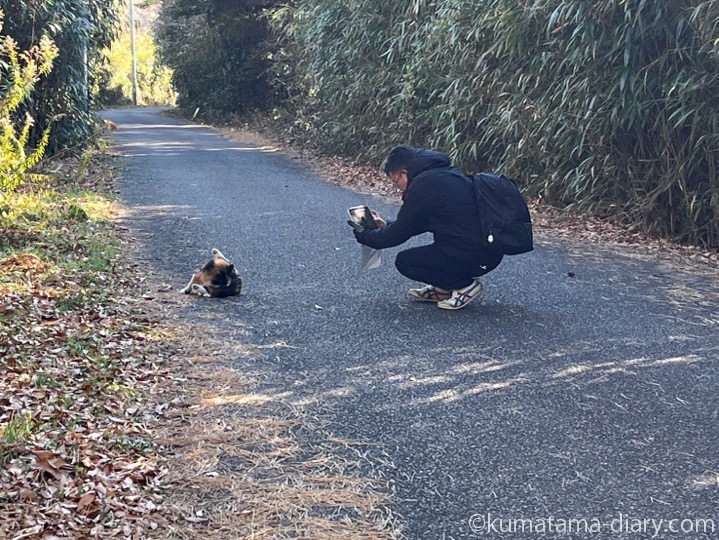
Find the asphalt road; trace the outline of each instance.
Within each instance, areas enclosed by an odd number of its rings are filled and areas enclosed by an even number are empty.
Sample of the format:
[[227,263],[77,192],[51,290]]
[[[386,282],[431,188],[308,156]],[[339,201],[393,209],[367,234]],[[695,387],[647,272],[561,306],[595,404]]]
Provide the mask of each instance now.
[[484,295],[464,310],[451,313],[406,297],[406,289],[416,285],[397,274],[392,262],[398,249],[386,250],[381,268],[363,273],[359,270],[359,248],[345,222],[347,207],[365,203],[392,218],[398,208],[326,182],[284,154],[222,138],[217,131],[158,115],[157,108],[105,112],[119,127],[113,138],[128,160],[120,195],[131,211],[125,222],[139,239],[151,272],[179,290],[193,269],[208,259],[210,247],[218,247],[235,262],[246,285],[242,297],[225,300],[188,299],[185,318],[212,311],[217,331],[254,345],[258,355],[231,359],[263,372],[263,390],[304,408],[331,415],[336,435],[384,444],[395,465],[387,469],[396,490],[396,508],[408,539],[526,538],[676,539],[719,539],[719,277],[716,272],[695,270],[672,262],[643,258],[625,249],[538,240],[534,253],[508,258],[486,278]]

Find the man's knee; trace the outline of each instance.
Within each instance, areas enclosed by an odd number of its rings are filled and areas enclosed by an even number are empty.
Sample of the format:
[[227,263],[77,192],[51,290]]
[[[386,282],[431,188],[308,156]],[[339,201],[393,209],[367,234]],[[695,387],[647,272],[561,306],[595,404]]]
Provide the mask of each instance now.
[[445,272],[443,260],[434,244],[423,246],[415,247],[404,250],[398,253],[395,259],[395,266],[402,275],[410,279],[430,283],[429,279],[435,279],[437,272],[441,273]]
[[394,263],[396,268],[400,273],[406,277],[410,277],[407,275],[412,273],[410,269],[413,267],[413,263],[411,261],[411,256],[409,256],[407,251],[400,251],[396,256]]

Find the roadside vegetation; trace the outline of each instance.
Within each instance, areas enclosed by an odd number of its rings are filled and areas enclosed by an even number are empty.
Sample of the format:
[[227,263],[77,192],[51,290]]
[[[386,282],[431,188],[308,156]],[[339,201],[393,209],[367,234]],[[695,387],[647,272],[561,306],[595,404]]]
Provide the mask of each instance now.
[[154,406],[146,401],[161,372],[165,357],[157,324],[141,304],[141,293],[134,273],[119,254],[124,249],[114,224],[117,208],[111,188],[116,171],[113,159],[100,153],[86,153],[82,157],[44,163],[45,174],[35,174],[31,180],[4,199],[0,219],[0,440],[0,538],[90,537],[137,537],[157,524],[151,520],[142,521],[162,504],[163,496],[155,483],[162,469],[147,423],[155,418]]
[[[257,108],[262,116],[273,119],[288,141],[365,163],[377,163],[391,146],[403,142],[447,151],[465,171],[501,170],[517,177],[529,194],[563,212],[587,212],[599,218],[613,220],[650,235],[714,250],[719,249],[719,75],[719,4],[716,0],[661,2],[603,0],[590,3],[573,0],[379,1],[301,0],[293,3],[250,0],[233,3],[211,0],[199,7],[187,0],[169,0],[161,17],[160,44],[168,64],[174,69],[180,106],[212,121]],[[236,35],[246,35],[254,41],[221,47]],[[253,33],[242,33],[249,17],[256,20]],[[268,24],[272,34],[262,38]]]
[[[118,210],[112,190],[117,167],[112,158],[92,149],[52,159],[43,159],[53,140],[58,144],[63,137],[52,139],[53,121],[38,122],[27,105],[36,90],[62,62],[57,44],[45,33],[36,44],[24,50],[13,37],[5,34],[0,42],[0,68],[3,74],[0,107],[0,538],[107,537],[140,535],[157,524],[142,519],[156,510],[163,499],[154,483],[160,472],[160,462],[145,424],[155,416],[146,399],[157,378],[164,358],[154,322],[138,304],[138,285],[125,259],[120,258],[121,241],[114,223]],[[91,135],[93,124],[78,127]],[[41,132],[32,130],[40,123]]]
[[[97,104],[94,94],[90,92],[97,80],[104,60],[102,52],[114,39],[118,23],[118,13],[115,3],[99,0],[56,2],[43,0],[36,2],[3,2],[2,28],[0,32],[0,47],[6,47],[11,42],[15,43],[22,56],[26,53],[31,54],[45,43],[52,43],[57,52],[51,69],[40,74],[10,117],[13,122],[22,122],[28,114],[32,121],[26,141],[29,148],[42,148],[46,157],[61,152],[78,152],[97,129],[98,121],[92,110]],[[2,57],[0,61],[0,98],[5,100],[21,79]]]

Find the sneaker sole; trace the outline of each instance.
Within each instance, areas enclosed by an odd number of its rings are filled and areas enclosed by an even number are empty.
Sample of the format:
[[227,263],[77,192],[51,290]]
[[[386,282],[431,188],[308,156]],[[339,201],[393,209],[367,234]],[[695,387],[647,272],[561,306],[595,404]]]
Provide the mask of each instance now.
[[438,303],[444,300],[425,298],[419,296],[411,295],[409,296],[417,301],[433,303]]

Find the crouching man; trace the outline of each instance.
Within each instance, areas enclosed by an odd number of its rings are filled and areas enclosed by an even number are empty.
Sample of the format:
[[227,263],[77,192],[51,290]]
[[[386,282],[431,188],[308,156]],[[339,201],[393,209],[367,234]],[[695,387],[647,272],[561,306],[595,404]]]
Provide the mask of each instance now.
[[402,193],[403,202],[395,221],[389,221],[374,213],[378,229],[355,227],[354,232],[357,242],[375,249],[382,249],[401,245],[414,236],[429,232],[433,234],[433,243],[399,252],[394,263],[398,271],[407,278],[427,284],[424,288],[409,289],[409,295],[419,300],[434,302],[442,309],[455,310],[463,308],[480,295],[483,287],[478,278],[496,268],[502,260],[502,254],[487,249],[480,244],[480,226],[472,183],[461,171],[451,165],[449,157],[441,152],[401,145],[392,149],[382,164],[382,169]]

